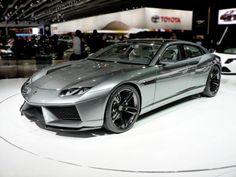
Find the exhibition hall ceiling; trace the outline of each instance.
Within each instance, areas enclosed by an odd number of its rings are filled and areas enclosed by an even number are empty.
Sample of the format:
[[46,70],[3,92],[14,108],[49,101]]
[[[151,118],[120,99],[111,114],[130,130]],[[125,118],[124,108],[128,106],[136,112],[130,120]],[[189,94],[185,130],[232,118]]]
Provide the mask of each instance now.
[[81,17],[91,16],[93,14],[97,14],[109,12],[114,11],[122,7],[126,7],[130,6],[129,4],[135,2],[132,0],[74,0],[0,0],[0,12],[1,22],[5,21],[10,22],[18,22],[22,21],[35,22],[47,22],[51,23],[55,22],[59,22],[76,18]]
[[166,1],[160,0],[0,0],[0,22],[14,22],[12,23],[26,22],[33,23],[31,22],[42,23],[55,23],[59,22],[66,21],[73,19],[85,17],[118,11],[134,9],[146,6],[153,6],[163,8],[170,8],[187,9],[196,8],[196,6],[207,6],[215,4],[219,6],[224,6],[234,1],[230,0],[224,0],[224,4],[221,0],[208,0],[204,3],[194,0],[170,0]]

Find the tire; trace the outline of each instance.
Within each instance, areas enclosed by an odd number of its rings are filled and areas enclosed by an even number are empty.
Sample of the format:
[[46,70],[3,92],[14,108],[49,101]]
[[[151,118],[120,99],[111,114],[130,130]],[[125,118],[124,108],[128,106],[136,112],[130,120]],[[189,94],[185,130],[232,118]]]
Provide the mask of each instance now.
[[221,72],[219,67],[215,65],[214,65],[211,70],[208,76],[207,83],[206,81],[206,86],[202,94],[203,96],[210,97],[214,97],[217,93],[219,89],[221,77]]
[[104,128],[114,133],[121,133],[126,131],[132,128],[138,117],[140,110],[140,97],[136,89],[133,87],[129,85],[123,85],[116,89],[111,95],[108,101],[106,109],[105,114]]

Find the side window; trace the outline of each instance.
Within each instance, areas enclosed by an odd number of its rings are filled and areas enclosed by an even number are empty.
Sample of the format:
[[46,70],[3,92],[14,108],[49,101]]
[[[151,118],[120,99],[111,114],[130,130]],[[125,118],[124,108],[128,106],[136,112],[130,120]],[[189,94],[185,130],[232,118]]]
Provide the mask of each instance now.
[[184,45],[183,48],[184,46],[185,58],[192,58],[200,56],[204,54],[203,52],[199,47],[191,45]]
[[160,58],[160,62],[169,63],[174,63],[180,60],[181,60],[180,50],[179,49],[178,45],[173,45],[168,47],[167,47]]
[[140,59],[142,58],[145,59],[151,60],[154,56],[157,50],[156,48],[155,50],[155,46],[153,46],[142,44],[138,44],[134,45],[132,50],[129,55],[129,60]]

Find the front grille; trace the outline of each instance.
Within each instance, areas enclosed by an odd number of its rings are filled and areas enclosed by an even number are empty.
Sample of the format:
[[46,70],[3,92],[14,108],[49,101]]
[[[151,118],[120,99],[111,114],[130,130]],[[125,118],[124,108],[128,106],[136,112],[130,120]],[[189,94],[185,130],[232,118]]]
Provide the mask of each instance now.
[[222,67],[222,72],[232,72],[226,67]]
[[59,119],[64,120],[76,120],[80,121],[81,120],[77,110],[75,106],[72,106],[68,107],[47,107],[48,110]]

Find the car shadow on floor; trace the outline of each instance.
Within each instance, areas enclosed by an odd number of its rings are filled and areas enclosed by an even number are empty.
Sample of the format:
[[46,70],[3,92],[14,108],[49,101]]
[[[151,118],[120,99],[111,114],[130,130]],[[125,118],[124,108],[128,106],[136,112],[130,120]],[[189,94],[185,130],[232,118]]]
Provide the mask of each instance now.
[[107,129],[101,128],[100,129],[90,130],[84,131],[64,132],[58,132],[57,130],[56,135],[61,136],[71,137],[86,138],[93,138],[101,136],[112,135],[113,133],[106,130]]

